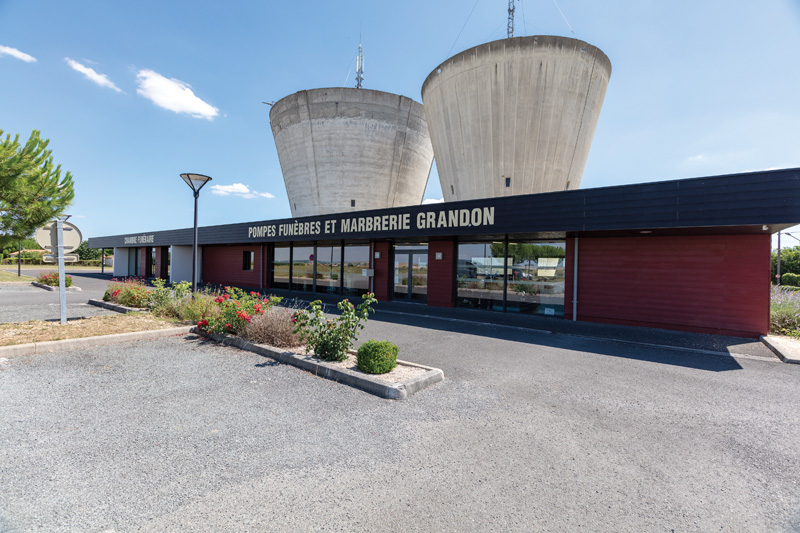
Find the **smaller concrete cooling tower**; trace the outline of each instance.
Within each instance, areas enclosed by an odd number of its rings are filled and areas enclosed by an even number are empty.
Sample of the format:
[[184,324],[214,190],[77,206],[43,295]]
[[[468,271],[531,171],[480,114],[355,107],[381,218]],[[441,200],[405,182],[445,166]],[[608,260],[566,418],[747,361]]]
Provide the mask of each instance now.
[[578,188],[586,162],[611,72],[611,62],[601,50],[580,40],[550,36],[532,36],[505,39],[480,45],[450,58],[433,70],[423,84],[422,93],[444,197],[448,201],[546,192]]
[[432,164],[433,151],[422,105],[406,97],[379,91],[351,88],[326,88],[301,91],[279,100],[270,110],[270,120],[293,217],[421,204]]

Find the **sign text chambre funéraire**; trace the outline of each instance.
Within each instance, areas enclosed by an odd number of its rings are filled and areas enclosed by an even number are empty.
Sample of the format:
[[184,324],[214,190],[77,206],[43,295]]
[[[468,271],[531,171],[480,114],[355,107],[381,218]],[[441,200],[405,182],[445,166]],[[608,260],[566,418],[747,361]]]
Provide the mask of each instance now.
[[307,222],[293,222],[248,226],[248,238],[281,237],[316,235],[325,235],[380,232],[426,230],[433,229],[494,226],[495,207],[485,207],[483,208],[442,210],[436,211],[425,211],[414,214],[399,214],[353,217],[340,217]]

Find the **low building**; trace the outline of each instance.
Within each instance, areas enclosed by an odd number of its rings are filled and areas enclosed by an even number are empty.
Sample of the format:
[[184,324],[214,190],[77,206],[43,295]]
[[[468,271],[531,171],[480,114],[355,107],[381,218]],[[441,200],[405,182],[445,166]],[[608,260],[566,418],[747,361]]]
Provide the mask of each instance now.
[[[559,319],[612,323],[751,337],[769,333],[771,235],[800,222],[800,168],[475,200],[206,227],[199,228],[200,280],[207,284],[234,285],[262,290],[279,289],[302,292],[358,295],[371,290],[379,300],[404,300],[430,306],[469,307],[497,312],[544,315]],[[191,279],[192,228],[89,238],[90,248],[114,247],[116,276],[138,275],[183,280]]]

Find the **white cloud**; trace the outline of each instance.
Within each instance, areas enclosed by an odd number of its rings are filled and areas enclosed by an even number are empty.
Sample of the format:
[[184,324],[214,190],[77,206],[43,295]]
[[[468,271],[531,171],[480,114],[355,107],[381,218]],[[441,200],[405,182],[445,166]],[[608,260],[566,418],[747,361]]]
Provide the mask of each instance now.
[[124,92],[119,88],[104,74],[98,74],[95,70],[80,63],[68,57],[63,58],[71,68],[85,76],[86,78],[99,86],[109,88],[117,92]]
[[215,185],[211,186],[211,192],[216,195],[223,196],[233,195],[249,199],[258,197],[269,198],[274,198],[274,195],[267,192],[263,193],[260,193],[254,190],[251,190],[248,186],[241,183],[235,183],[230,185]]
[[0,45],[0,56],[9,55],[16,58],[29,63],[31,62],[35,62],[38,60],[36,58],[19,50],[15,48]]
[[143,69],[137,73],[138,88],[137,93],[150,100],[159,107],[178,113],[184,113],[196,118],[203,118],[211,120],[219,114],[219,110],[196,96],[191,89],[191,86],[182,81],[172,78],[167,78],[151,70]]
[[423,200],[422,205],[444,203],[443,197],[439,199],[427,199]]

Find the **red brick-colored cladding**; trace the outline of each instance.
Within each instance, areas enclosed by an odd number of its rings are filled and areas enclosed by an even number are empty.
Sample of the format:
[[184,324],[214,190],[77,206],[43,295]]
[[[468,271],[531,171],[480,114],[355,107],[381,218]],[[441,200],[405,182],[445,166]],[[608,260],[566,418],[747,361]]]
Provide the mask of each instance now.
[[379,253],[381,258],[373,258],[373,267],[374,271],[373,288],[376,299],[380,301],[387,301],[392,299],[393,281],[393,266],[391,262],[391,243],[388,241],[378,241],[374,243],[374,253]]
[[[578,319],[582,320],[751,337],[767,334],[769,330],[770,235],[687,236],[616,238],[579,238]],[[571,310],[571,294],[565,304]]]
[[166,261],[166,256],[164,253],[164,247],[155,247],[155,263],[153,269],[152,276],[158,278],[162,277],[163,262]]
[[[444,307],[454,307],[455,295],[454,274],[455,276],[456,243],[455,239],[441,240],[435,240],[431,239],[428,244],[427,304],[431,306]],[[437,260],[435,255],[441,252],[442,258]]]
[[145,247],[138,248],[139,270],[139,276],[144,278],[147,274],[147,264],[150,259],[148,252],[149,248]]
[[[250,246],[204,246],[202,252],[202,279],[204,283],[250,287],[260,287],[261,279],[261,245],[252,245]],[[254,252],[254,262],[253,269],[248,271],[243,270],[243,254],[246,250]]]

